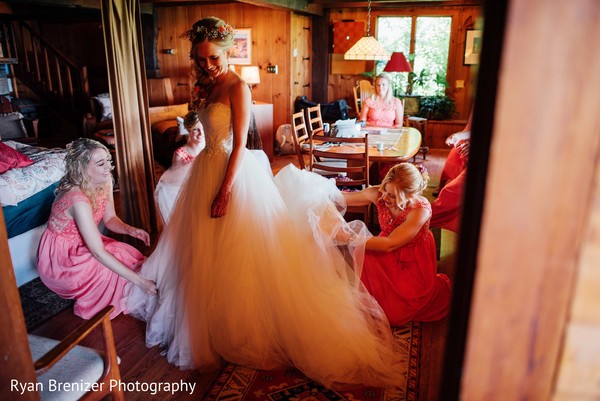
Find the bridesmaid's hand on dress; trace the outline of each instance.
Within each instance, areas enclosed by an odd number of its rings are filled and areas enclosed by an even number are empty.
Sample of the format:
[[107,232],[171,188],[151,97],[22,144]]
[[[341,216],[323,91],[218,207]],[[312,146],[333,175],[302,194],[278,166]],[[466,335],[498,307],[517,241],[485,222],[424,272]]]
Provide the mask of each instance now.
[[131,227],[127,230],[127,234],[133,237],[142,241],[147,246],[151,245],[150,244],[150,237],[148,233],[144,230],[138,228],[132,227]]
[[226,214],[228,205],[230,199],[231,191],[229,190],[225,190],[221,189],[215,198],[212,204],[211,209],[211,218],[218,218],[222,217]]
[[158,291],[157,287],[154,281],[149,280],[139,276],[140,279],[138,283],[136,283],[146,294],[151,295],[155,295],[159,292]]

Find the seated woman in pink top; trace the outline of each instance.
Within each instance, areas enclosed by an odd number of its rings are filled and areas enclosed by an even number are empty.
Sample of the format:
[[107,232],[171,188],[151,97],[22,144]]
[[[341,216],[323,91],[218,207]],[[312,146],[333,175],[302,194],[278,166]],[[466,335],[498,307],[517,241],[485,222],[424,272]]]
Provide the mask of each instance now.
[[156,294],[156,283],[140,276],[137,272],[141,267],[144,257],[138,250],[127,244],[102,235],[97,227],[101,219],[106,228],[118,234],[126,234],[149,245],[150,239],[147,231],[127,225],[116,215],[112,191],[113,187],[112,167],[109,152],[105,146],[98,142],[87,138],[80,138],[67,145],[66,172],[58,186],[47,228],[43,234],[38,252],[37,268],[41,279],[48,288],[64,298],[75,300],[74,313],[87,320],[108,305],[116,307],[109,317],[113,318],[125,310],[122,301],[125,286],[132,283],[148,294]]
[[391,77],[386,73],[382,73],[376,77],[375,86],[375,93],[369,98],[365,99],[362,107],[360,119],[366,122],[367,125],[383,127],[388,127],[401,128],[403,124],[403,105],[400,99],[394,97],[391,85]]

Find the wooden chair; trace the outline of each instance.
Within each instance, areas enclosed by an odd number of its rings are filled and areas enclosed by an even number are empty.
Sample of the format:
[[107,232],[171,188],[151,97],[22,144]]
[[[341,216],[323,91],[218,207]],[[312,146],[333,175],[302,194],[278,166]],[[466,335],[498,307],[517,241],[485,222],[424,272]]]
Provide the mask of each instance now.
[[315,105],[317,106],[306,108],[306,118],[309,135],[311,136],[315,133],[323,132],[323,123],[320,104]]
[[[77,391],[63,391],[64,394],[58,394],[53,390],[54,399],[69,400],[100,400],[110,393],[115,401],[125,401],[124,395],[119,386],[110,386],[111,380],[120,382],[121,378],[111,324],[109,316],[113,310],[114,306],[108,306],[84,323],[76,330],[60,341],[34,335],[28,334],[30,348],[34,361],[34,367],[38,382],[43,384],[43,390],[48,391],[50,380],[56,380],[56,383],[98,383],[94,389],[82,394]],[[102,329],[104,344],[104,353],[78,344],[99,325],[102,325]]]
[[364,104],[364,100],[372,96],[375,92],[373,85],[367,80],[360,80],[353,88],[354,98],[355,102],[356,118],[360,118],[360,114],[362,109],[362,104]]
[[293,137],[295,151],[297,155],[299,163],[299,167],[302,169],[306,169],[306,164],[304,160],[303,153],[302,145],[308,142],[309,136],[305,120],[304,111],[302,110],[298,112],[293,114],[292,121]]
[[[368,187],[370,183],[369,176],[369,136],[348,138],[326,136],[322,134],[316,133],[309,138],[310,147],[309,150],[309,169],[314,172],[327,176],[332,176],[336,181],[336,185],[343,190],[362,189]],[[370,225],[370,205],[366,206],[354,207],[348,207],[347,213],[352,213],[363,214],[363,220],[366,224]],[[318,145],[328,143],[335,145],[341,145],[333,151],[322,148]],[[364,151],[355,151],[360,148]]]

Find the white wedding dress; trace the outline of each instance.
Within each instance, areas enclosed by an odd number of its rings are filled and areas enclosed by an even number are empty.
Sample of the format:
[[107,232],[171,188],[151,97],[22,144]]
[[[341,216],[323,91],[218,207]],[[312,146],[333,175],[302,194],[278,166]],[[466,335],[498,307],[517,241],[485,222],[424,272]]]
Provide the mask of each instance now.
[[[168,360],[182,368],[217,369],[223,360],[263,370],[293,365],[307,376],[329,387],[340,384],[393,385],[400,382],[399,355],[393,354],[391,330],[383,312],[374,299],[366,292],[353,268],[361,265],[361,246],[370,235],[363,226],[351,227],[344,222],[334,203],[343,200],[333,181],[288,165],[274,178],[268,174],[250,151],[246,150],[234,183],[226,215],[221,218],[210,218],[211,204],[220,187],[232,147],[231,116],[230,107],[220,103],[213,103],[198,111],[206,134],[206,147],[196,159],[177,201],[174,211],[154,251],[142,268],[142,275],[157,282],[158,296],[149,297],[134,285],[125,299],[129,313],[147,322],[146,342],[149,347],[159,345],[163,347]],[[340,247],[335,239],[354,237],[353,248]]]

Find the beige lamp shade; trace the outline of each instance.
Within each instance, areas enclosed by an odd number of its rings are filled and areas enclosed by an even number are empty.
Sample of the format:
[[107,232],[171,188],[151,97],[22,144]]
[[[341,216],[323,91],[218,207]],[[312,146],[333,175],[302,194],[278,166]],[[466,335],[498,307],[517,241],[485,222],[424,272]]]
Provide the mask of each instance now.
[[389,60],[391,55],[384,49],[374,37],[370,36],[366,36],[358,40],[344,55],[344,59],[349,60]]
[[248,85],[252,85],[259,84],[260,82],[260,77],[259,70],[258,66],[243,66],[241,69],[241,77]]

